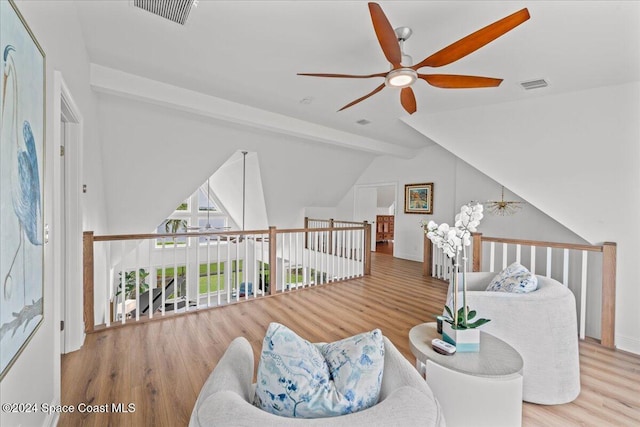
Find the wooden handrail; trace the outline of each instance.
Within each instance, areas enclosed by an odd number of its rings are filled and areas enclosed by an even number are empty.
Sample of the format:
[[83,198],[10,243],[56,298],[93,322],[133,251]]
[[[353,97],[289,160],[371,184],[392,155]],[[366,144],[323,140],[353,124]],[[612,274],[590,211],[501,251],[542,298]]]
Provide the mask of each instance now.
[[354,224],[361,225],[364,223],[362,222],[352,221],[340,220],[328,219],[330,220],[322,219],[314,219],[306,217],[305,218],[305,225],[308,229],[308,222],[312,221],[325,222],[329,222],[347,224]]
[[249,231],[227,231],[205,232],[198,232],[172,233],[157,234],[153,233],[135,234],[103,235],[94,236],[94,241],[107,241],[132,240],[155,239],[169,237],[169,238],[178,237],[191,237],[214,236],[235,236],[261,234],[268,234],[270,230],[251,230]]
[[[153,234],[155,233],[133,234],[105,235],[97,235],[93,236],[93,241],[109,241],[132,240],[157,239],[161,238],[186,237],[222,236],[228,236],[233,237],[260,234],[270,234],[270,230],[229,231],[215,232],[197,232]],[[276,229],[276,234],[281,234],[303,232],[345,231],[354,230],[362,230],[366,227],[360,222],[360,226],[334,228],[328,227],[307,229],[303,228],[291,229]]]
[[540,241],[520,239],[515,239],[496,237],[487,237],[482,235],[482,233],[472,233],[473,238],[479,237],[482,242],[491,242],[513,244],[519,244],[523,246],[527,246],[546,247],[567,249],[582,250],[597,252],[603,252],[602,246],[594,245],[576,244],[544,241]]

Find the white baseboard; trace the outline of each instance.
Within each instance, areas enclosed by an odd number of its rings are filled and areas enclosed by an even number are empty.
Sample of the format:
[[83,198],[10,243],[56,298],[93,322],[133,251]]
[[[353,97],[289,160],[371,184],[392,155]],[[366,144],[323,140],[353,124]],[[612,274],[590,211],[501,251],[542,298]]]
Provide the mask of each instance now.
[[624,336],[616,333],[615,338],[615,345],[617,349],[621,350],[640,355],[640,339],[632,337]]
[[419,262],[423,262],[422,257],[418,257],[414,254],[402,253],[394,253],[394,257],[404,259]]

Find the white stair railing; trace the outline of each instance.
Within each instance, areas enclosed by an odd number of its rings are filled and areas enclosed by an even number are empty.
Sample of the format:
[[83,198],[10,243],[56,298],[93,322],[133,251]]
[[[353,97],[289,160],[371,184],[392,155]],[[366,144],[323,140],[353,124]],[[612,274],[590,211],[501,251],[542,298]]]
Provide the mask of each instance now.
[[[229,304],[305,287],[358,277],[369,273],[370,252],[366,250],[371,228],[365,224],[287,230],[271,229],[253,231],[193,232],[170,234],[151,234],[96,236],[91,232],[84,233],[84,260],[85,324],[88,333],[97,325],[124,324]],[[99,272],[95,270],[93,255],[94,245],[106,245],[99,250],[108,254],[111,264]],[[94,295],[101,301],[94,305]]]

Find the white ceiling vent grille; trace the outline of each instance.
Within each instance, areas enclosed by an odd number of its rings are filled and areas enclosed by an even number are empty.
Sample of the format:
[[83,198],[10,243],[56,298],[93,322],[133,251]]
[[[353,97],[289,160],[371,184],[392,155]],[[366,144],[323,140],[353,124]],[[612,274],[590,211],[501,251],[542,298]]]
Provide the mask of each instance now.
[[194,3],[194,0],[133,0],[134,6],[142,9],[167,19],[182,25],[184,25],[188,17]]
[[530,90],[540,88],[547,87],[548,83],[543,79],[535,79],[537,80],[533,80],[520,83],[522,87],[526,90]]

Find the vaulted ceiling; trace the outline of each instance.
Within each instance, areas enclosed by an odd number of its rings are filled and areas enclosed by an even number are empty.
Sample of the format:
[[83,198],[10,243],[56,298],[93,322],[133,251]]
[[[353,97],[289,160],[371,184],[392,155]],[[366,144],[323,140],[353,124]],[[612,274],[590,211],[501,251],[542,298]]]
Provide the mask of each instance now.
[[[388,88],[359,104],[341,112],[336,111],[349,102],[366,94],[382,83],[382,78],[364,79],[332,79],[297,76],[299,72],[366,74],[382,72],[389,66],[376,39],[366,1],[214,1],[200,0],[183,26],[134,7],[132,1],[77,1],[77,8],[89,57],[93,63],[213,96],[389,143],[404,148],[416,149],[431,144],[430,139],[401,121],[408,116],[399,103],[399,90]],[[404,49],[417,62],[457,40],[524,7],[529,9],[531,19],[481,49],[450,65],[421,72],[479,75],[505,79],[499,88],[440,90],[419,80],[414,86],[419,112],[435,112],[522,99],[634,81],[640,78],[639,2],[632,1],[385,1],[380,3],[393,27],[409,26],[413,32]],[[520,82],[541,78],[548,81],[549,87],[528,91],[522,89]],[[361,118],[370,121],[367,125],[356,124]]]

